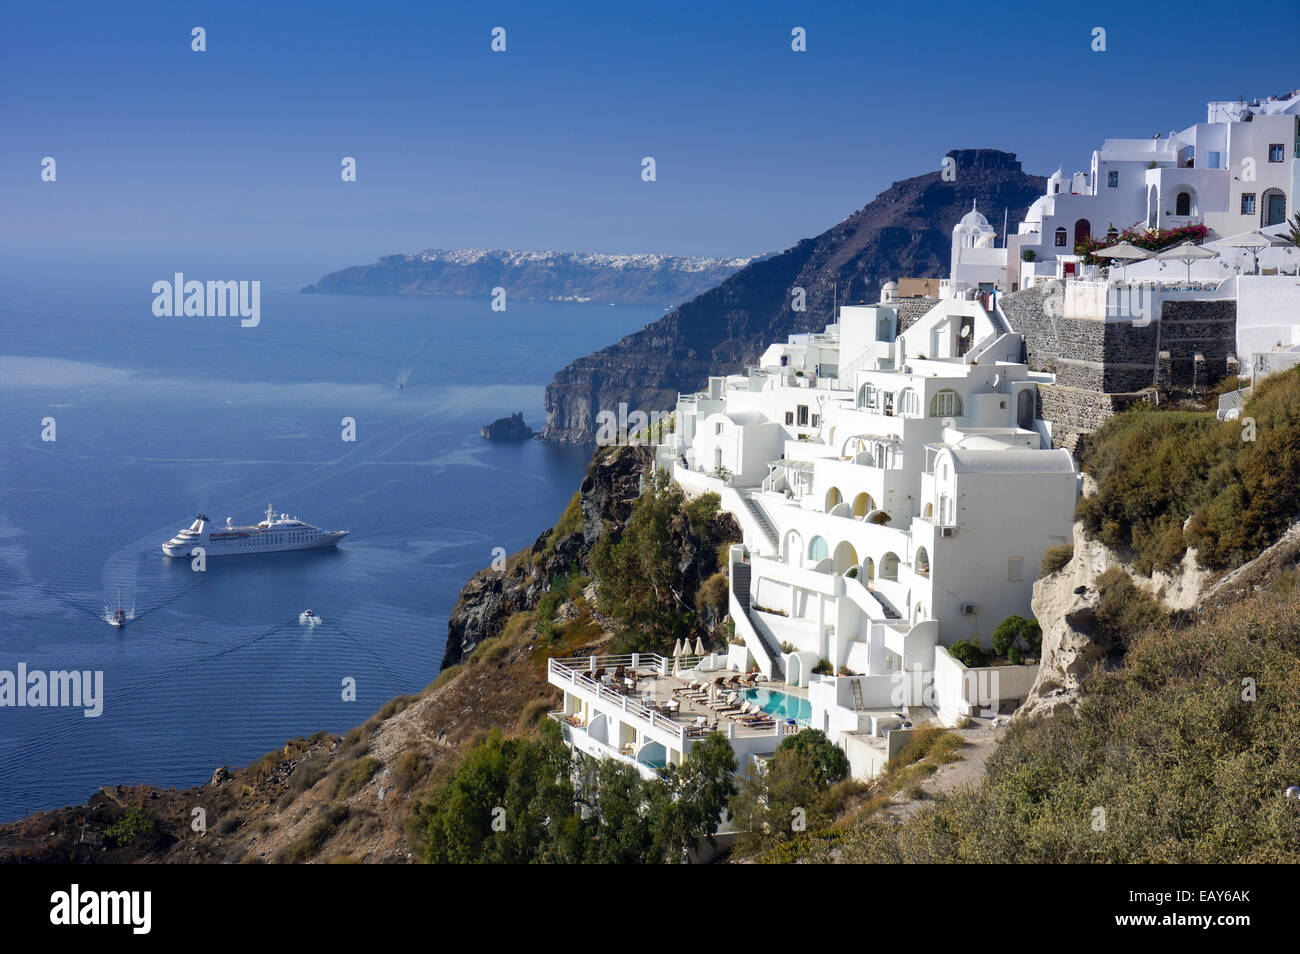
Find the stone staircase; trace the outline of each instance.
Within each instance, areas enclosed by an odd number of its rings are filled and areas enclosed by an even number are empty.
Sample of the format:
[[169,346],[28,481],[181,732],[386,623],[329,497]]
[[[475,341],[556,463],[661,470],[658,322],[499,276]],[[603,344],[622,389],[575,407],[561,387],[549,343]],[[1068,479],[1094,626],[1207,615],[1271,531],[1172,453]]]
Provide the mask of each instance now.
[[740,493],[741,499],[744,505],[757,524],[768,544],[772,555],[776,555],[780,553],[779,539],[776,529],[767,515],[761,504],[750,493]]
[[750,614],[750,593],[752,569],[748,563],[732,563],[730,568],[733,595],[740,608],[743,619],[737,620],[737,632],[745,638],[747,642],[752,639],[767,657],[773,677],[784,681],[784,668],[780,650],[755,624]]

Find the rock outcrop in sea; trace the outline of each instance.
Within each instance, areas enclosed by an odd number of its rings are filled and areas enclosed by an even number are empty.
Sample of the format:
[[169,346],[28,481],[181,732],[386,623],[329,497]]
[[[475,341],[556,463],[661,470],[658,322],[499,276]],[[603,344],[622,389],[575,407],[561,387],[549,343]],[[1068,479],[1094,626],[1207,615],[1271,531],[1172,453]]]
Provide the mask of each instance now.
[[532,438],[535,432],[524,421],[522,412],[517,412],[507,417],[501,418],[481,428],[481,436],[487,440],[500,441],[520,441]]

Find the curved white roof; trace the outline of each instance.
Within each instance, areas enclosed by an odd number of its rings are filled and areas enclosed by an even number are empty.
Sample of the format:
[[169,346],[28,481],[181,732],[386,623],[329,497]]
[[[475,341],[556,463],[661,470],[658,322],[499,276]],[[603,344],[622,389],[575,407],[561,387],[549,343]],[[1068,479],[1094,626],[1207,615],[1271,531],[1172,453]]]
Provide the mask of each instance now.
[[959,223],[960,227],[972,228],[980,231],[987,230],[991,228],[985,216],[979,213],[973,202],[972,210],[964,215]]
[[[952,456],[955,473],[1077,473],[1071,453],[1066,449],[1046,450],[1035,450],[1009,447],[1001,444],[1002,449],[969,446],[948,448],[945,452]],[[987,438],[981,438],[992,444],[998,443]]]
[[742,426],[769,422],[765,415],[755,411],[743,411],[745,412],[720,413],[716,416],[721,416],[737,426]]

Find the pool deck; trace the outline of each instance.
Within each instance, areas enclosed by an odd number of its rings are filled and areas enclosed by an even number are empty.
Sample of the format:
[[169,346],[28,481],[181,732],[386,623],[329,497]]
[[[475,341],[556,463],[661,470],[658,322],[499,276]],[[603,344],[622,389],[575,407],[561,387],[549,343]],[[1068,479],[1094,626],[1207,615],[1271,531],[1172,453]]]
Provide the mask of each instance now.
[[729,697],[746,689],[769,689],[807,700],[807,695],[781,683],[759,680],[751,684],[739,685],[741,674],[729,671],[703,671],[689,669],[673,674],[663,672],[663,667],[642,665],[636,668],[626,667],[621,683],[607,672],[594,679],[595,670],[584,672],[572,665],[584,660],[551,660],[551,670],[561,680],[551,679],[554,684],[562,685],[566,682],[592,693],[599,686],[598,695],[608,701],[623,700],[622,707],[633,710],[652,723],[671,730],[684,730],[688,737],[702,736],[711,731],[720,731],[734,738],[748,738],[789,733],[805,725],[791,726],[784,717],[770,716],[763,720],[749,719],[739,709],[726,705]]

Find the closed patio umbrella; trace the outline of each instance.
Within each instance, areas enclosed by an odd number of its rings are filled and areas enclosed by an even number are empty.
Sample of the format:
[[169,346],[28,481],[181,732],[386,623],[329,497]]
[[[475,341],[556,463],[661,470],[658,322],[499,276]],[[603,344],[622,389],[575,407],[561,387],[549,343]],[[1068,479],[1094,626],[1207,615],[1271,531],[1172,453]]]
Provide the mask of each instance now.
[[1187,267],[1187,278],[1190,283],[1190,268],[1193,261],[1204,260],[1219,257],[1219,252],[1200,246],[1189,240],[1162,251],[1156,255],[1156,259],[1171,261],[1183,261]]
[[700,656],[704,655],[704,648],[702,638],[698,637],[695,643],[694,651],[695,655]]

